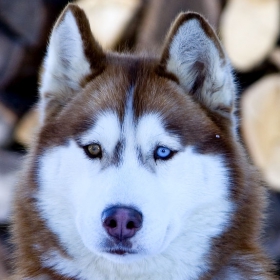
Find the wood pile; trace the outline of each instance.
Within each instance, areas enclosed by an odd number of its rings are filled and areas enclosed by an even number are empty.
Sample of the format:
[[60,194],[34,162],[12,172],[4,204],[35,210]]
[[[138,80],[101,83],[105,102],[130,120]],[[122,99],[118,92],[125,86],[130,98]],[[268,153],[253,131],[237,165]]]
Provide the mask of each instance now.
[[270,186],[279,191],[280,189],[280,73],[265,76],[256,82],[244,92],[241,101],[241,111],[242,131],[249,151],[254,161],[263,173],[264,179],[268,182]]
[[223,11],[220,23],[220,32],[223,42],[233,66],[238,70],[243,72],[252,70],[252,69],[260,64],[270,55],[274,48],[279,37],[279,0],[230,0]]
[[245,143],[254,162],[260,169],[266,182],[275,190],[280,191],[280,41],[280,0],[229,0],[226,5],[221,16],[220,27],[221,38],[234,68],[237,71],[241,89],[240,107],[241,117],[241,129]]

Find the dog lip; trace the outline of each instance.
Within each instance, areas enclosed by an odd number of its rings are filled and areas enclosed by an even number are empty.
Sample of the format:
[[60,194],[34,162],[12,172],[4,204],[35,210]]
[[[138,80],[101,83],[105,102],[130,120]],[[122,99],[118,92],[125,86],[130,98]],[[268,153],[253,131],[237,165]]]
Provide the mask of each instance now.
[[125,255],[130,254],[134,254],[136,253],[130,250],[122,249],[109,249],[111,250],[107,250],[107,254],[108,253],[115,255]]
[[114,250],[110,251],[111,254],[122,255],[124,255],[128,253],[128,252],[124,250],[118,249],[119,250]]

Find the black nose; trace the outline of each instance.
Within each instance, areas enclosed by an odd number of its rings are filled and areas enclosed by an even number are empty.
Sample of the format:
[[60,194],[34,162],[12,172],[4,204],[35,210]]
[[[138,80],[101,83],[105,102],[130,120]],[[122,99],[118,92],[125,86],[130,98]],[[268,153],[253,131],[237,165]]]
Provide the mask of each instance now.
[[109,235],[113,237],[119,241],[123,241],[130,238],[134,236],[139,229],[141,228],[142,224],[142,214],[138,211],[130,207],[126,207],[116,206],[117,207],[112,207],[108,209],[103,212],[102,217],[103,226]]

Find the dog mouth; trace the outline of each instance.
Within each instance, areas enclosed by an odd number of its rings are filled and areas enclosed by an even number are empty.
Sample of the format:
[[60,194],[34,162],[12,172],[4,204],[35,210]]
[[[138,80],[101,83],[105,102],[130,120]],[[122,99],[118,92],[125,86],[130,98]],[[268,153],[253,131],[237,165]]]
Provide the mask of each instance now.
[[125,255],[129,253],[130,252],[128,252],[125,250],[119,249],[115,249],[117,250],[113,250],[109,251],[110,254],[119,255]]
[[116,255],[123,256],[131,254],[135,254],[136,252],[133,251],[125,248],[117,248],[115,249],[110,249],[106,250],[106,253],[113,254],[111,255]]

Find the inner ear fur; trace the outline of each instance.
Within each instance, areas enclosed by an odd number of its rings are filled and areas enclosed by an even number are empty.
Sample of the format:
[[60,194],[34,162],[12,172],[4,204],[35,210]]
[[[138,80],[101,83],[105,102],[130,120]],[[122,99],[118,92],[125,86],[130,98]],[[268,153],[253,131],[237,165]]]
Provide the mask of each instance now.
[[193,12],[185,12],[187,13],[181,12],[177,17],[172,24],[166,37],[164,46],[161,58],[161,65],[165,65],[169,57],[169,47],[171,43],[178,31],[178,30],[182,25],[191,20],[195,20],[199,22],[200,26],[207,36],[209,38],[212,40],[219,52],[220,57],[225,60],[225,55],[218,38],[216,34],[212,28],[207,22],[200,14]]
[[45,120],[48,115],[53,115],[58,111],[65,106],[67,102],[79,92],[87,80],[89,80],[101,73],[105,67],[105,54],[100,46],[91,33],[89,22],[83,10],[76,5],[72,4],[68,4],[59,17],[52,30],[46,55],[42,67],[40,82],[40,99],[39,108],[41,120]]
[[[92,34],[90,26],[89,21],[84,11],[75,4],[68,4],[62,14],[62,18],[69,9],[74,16],[78,26],[83,43],[84,53],[90,64],[91,72],[92,70],[92,75],[97,75],[105,66],[105,55],[103,50]],[[60,19],[57,20],[60,21]]]
[[220,42],[217,36],[212,28],[202,16],[196,13],[190,12],[186,13],[181,13],[173,23],[167,36],[165,42],[160,62],[160,70],[174,76],[179,83],[184,89],[186,93],[191,95],[206,108],[228,118],[233,118],[235,91],[235,87],[231,71],[231,67]]

